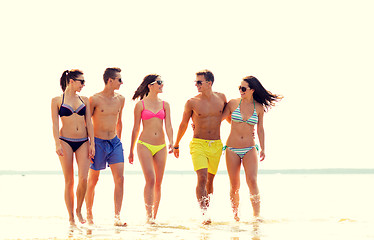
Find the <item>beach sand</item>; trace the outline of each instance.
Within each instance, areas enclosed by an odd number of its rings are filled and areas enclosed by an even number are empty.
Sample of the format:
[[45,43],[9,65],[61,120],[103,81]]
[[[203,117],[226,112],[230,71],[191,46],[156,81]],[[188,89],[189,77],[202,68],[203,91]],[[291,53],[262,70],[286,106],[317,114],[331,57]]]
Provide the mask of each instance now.
[[181,174],[165,174],[157,223],[153,225],[145,225],[145,212],[143,198],[144,179],[141,173],[125,174],[125,193],[121,218],[129,223],[127,228],[113,227],[113,182],[110,174],[103,174],[97,187],[94,208],[95,226],[77,224],[77,228],[69,228],[68,218],[63,198],[64,181],[62,174],[48,175],[0,175],[1,202],[0,207],[0,238],[5,239],[63,239],[67,238],[118,239],[286,239],[374,239],[373,225],[374,197],[369,188],[374,179],[374,174],[313,174],[309,175],[297,174],[260,174],[258,178],[262,201],[262,214],[263,222],[254,221],[245,180],[243,174],[240,195],[240,210],[241,222],[237,223],[233,220],[229,199],[229,182],[227,174],[217,174],[215,181],[215,191],[209,213],[212,219],[212,225],[203,226],[200,212],[195,197],[196,176],[193,172]]

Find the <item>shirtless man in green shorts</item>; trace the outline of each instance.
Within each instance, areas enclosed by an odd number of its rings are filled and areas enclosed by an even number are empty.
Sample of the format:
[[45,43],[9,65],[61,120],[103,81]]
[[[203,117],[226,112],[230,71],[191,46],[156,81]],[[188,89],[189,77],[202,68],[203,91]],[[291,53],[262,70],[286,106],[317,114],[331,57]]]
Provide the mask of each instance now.
[[123,149],[121,141],[122,123],[122,112],[125,101],[124,97],[114,91],[119,89],[123,83],[121,77],[121,69],[117,68],[107,68],[103,76],[105,85],[104,90],[94,95],[89,99],[92,116],[96,148],[98,154],[93,158],[90,168],[88,180],[88,185],[85,199],[87,210],[87,219],[89,224],[93,224],[93,215],[92,210],[94,198],[95,187],[99,179],[100,171],[105,169],[107,165],[111,168],[115,186],[114,191],[114,200],[115,216],[114,225],[119,226],[126,226],[126,223],[121,222],[120,217],[120,213],[122,205],[124,184],[124,162]]
[[212,223],[206,213],[209,206],[210,196],[213,192],[213,181],[218,168],[223,146],[220,137],[220,128],[223,110],[227,103],[225,95],[221,93],[213,92],[212,87],[214,80],[214,76],[210,70],[204,70],[196,73],[196,79],[195,84],[198,90],[199,94],[193,98],[189,99],[185,105],[183,116],[178,132],[176,141],[174,147],[174,154],[177,159],[179,156],[179,144],[188,126],[190,118],[192,118],[194,129],[194,133],[193,138],[190,144],[190,152],[198,180],[197,179],[196,195],[204,217],[203,225]]

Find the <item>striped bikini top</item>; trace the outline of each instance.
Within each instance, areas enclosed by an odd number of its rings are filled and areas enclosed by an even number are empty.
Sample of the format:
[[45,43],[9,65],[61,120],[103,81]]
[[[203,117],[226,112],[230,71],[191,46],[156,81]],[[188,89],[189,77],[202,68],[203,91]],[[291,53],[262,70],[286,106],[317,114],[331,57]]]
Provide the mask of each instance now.
[[240,100],[239,106],[233,111],[231,117],[232,121],[237,122],[242,122],[247,123],[251,125],[256,125],[258,122],[258,117],[255,106],[255,101],[253,100],[254,107],[254,111],[251,117],[247,120],[243,120],[243,119],[241,115],[240,109],[241,103],[242,100]]

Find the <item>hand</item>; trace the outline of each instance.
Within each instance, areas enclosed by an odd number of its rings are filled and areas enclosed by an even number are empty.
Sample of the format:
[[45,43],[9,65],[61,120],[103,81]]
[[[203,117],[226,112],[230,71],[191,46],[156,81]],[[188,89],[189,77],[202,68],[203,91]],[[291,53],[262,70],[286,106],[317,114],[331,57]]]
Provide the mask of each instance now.
[[179,146],[177,147],[178,146],[174,146],[174,150],[173,153],[174,151],[174,156],[177,158],[179,158]]
[[134,156],[133,158],[133,152],[130,152],[128,159],[130,164],[133,164],[134,158],[133,160]]
[[168,147],[169,149],[169,153],[168,151],[169,154],[173,153],[174,149],[173,145],[171,144],[170,143]]
[[265,152],[261,150],[260,155],[260,161],[263,161],[265,158]]
[[57,146],[56,147],[56,152],[58,156],[64,156],[62,147],[63,146],[59,145]]
[[91,144],[90,143],[89,152],[89,158],[92,159],[94,158],[95,154],[95,145]]

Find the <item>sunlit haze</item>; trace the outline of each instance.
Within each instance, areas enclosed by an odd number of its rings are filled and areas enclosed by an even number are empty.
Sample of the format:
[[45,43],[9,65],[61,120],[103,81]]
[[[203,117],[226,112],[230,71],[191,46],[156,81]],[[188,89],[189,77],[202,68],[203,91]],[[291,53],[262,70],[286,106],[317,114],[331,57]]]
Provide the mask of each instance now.
[[[102,90],[104,86],[102,75],[106,67],[121,67],[124,83],[118,92],[126,97],[123,115],[123,128],[122,139],[125,152],[125,170],[141,171],[137,158],[133,166],[127,163],[133,120],[133,111],[135,102],[130,99],[145,75],[152,73],[160,74],[165,83],[163,92],[159,97],[171,104],[172,121],[175,140],[186,100],[198,93],[194,85],[195,73],[203,69],[210,69],[216,77],[212,90],[225,93],[228,100],[240,97],[237,89],[243,77],[250,75],[256,76],[267,90],[284,96],[283,100],[265,115],[266,160],[259,165],[260,169],[362,168],[374,168],[373,150],[374,122],[372,106],[374,40],[373,25],[373,2],[369,0],[347,1],[274,1],[164,1],[30,1],[20,0],[1,3],[0,11],[1,31],[1,85],[0,92],[1,104],[1,161],[0,170],[61,170],[52,134],[51,99],[62,93],[58,82],[64,70],[76,68],[84,71],[86,83],[80,95],[89,96]],[[178,160],[169,154],[166,170],[193,171],[188,145],[192,137],[192,128],[189,127],[181,142],[181,156]],[[225,121],[221,128],[221,140],[225,143],[231,126]],[[224,155],[218,170],[225,170]]]

